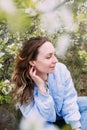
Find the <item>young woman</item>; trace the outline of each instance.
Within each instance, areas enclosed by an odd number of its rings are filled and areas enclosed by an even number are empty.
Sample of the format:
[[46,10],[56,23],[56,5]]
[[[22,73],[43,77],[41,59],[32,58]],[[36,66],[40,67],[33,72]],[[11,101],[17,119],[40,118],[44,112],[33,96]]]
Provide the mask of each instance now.
[[52,43],[46,38],[44,37],[38,37],[36,38],[32,38],[24,42],[22,47],[17,58],[17,62],[14,73],[12,77],[13,82],[14,82],[16,87],[14,92],[15,98],[19,105],[19,107],[24,117],[26,118],[32,115],[33,111],[37,112],[44,118],[46,122],[50,123],[54,123],[57,119],[58,122],[61,117],[66,123],[71,125],[72,129],[77,130],[86,130],[87,126],[87,98],[85,97],[79,97],[77,101],[77,93],[74,87],[72,79],[70,73],[65,65],[61,63],[59,63],[55,55],[55,50]]

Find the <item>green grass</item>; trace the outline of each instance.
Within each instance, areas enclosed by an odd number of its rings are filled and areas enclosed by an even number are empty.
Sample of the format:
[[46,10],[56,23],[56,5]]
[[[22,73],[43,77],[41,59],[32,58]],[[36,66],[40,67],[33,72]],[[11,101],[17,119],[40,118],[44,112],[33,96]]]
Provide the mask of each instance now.
[[60,129],[62,130],[72,130],[71,126],[70,125],[66,125],[62,128]]

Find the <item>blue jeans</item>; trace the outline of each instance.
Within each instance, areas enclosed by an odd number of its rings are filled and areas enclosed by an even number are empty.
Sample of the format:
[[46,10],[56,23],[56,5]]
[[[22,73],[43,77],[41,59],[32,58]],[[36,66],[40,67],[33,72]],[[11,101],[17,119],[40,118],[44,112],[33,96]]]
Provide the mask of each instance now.
[[[78,97],[78,101],[77,101],[79,108],[79,110],[81,114],[81,123],[82,127],[81,130],[87,130],[87,96],[80,96],[82,97]],[[58,126],[60,128],[64,127],[65,124],[66,126],[66,124],[63,118],[58,116],[57,115],[57,119],[55,123],[54,124]]]
[[79,110],[81,114],[81,120],[82,130],[87,130],[87,96],[80,96],[82,97],[78,97],[78,102]]

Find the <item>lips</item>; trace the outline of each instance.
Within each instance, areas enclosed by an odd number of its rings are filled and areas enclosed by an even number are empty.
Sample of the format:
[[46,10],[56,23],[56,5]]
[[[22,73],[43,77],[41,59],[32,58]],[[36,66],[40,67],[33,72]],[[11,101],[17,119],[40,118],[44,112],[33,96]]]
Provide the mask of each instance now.
[[55,66],[49,68],[54,69],[55,69]]

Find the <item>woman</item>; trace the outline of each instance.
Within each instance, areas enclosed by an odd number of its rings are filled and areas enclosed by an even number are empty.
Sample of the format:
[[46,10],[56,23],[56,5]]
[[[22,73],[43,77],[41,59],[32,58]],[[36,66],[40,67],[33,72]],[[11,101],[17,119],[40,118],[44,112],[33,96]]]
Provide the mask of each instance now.
[[[55,55],[55,50],[52,44],[47,38],[43,37],[38,37],[36,38],[32,38],[24,42],[22,48],[19,53],[15,70],[12,79],[16,86],[14,94],[15,96],[16,94],[15,98],[19,105],[19,107],[24,117],[26,118],[32,115],[33,111],[35,111],[39,113],[45,120],[45,121],[49,123],[53,123],[61,118],[68,124],[70,124],[74,130],[86,130],[87,125],[86,121],[82,119],[84,117],[83,114],[85,113],[85,118],[87,121],[87,105],[86,100],[87,98],[85,97],[82,98],[77,101],[77,93],[74,87],[72,79],[70,73],[64,64],[58,62],[58,61]],[[84,108],[84,104],[86,105],[85,110]],[[80,112],[81,110],[81,114],[80,116]],[[82,123],[82,128],[81,126]]]

